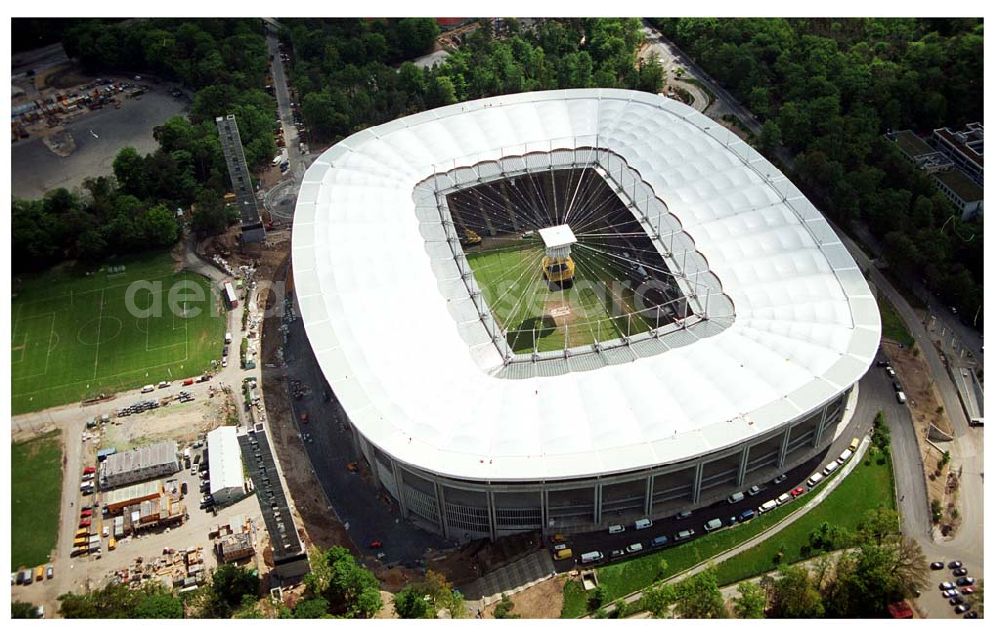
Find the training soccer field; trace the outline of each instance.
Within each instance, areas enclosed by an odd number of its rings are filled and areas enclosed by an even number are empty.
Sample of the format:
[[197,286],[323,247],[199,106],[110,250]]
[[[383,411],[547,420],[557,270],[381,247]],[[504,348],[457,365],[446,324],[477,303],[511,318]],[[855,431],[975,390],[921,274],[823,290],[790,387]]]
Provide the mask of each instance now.
[[[157,382],[202,374],[219,355],[226,323],[217,294],[207,278],[188,272],[174,272],[174,263],[168,253],[117,262],[126,266],[124,272],[109,273],[106,267],[88,276],[79,270],[63,267],[16,283],[12,307],[11,358],[13,414],[22,413]],[[170,308],[173,295],[177,311]]]
[[573,284],[565,288],[550,285],[541,275],[541,261],[545,250],[538,244],[526,244],[487,251],[467,251],[466,256],[477,282],[499,326],[506,330],[508,343],[516,354],[530,352],[537,346],[538,351],[549,351],[601,342],[649,330],[651,325],[634,311],[630,295],[619,281],[626,278],[621,268],[600,253],[578,249],[572,254],[577,269]]

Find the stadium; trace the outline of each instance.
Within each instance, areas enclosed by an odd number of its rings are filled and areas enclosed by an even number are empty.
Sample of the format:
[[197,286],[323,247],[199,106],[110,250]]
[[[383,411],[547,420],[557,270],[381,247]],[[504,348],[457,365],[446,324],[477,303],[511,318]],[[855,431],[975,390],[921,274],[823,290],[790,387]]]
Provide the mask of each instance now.
[[307,171],[298,197],[293,228],[292,262],[297,302],[316,359],[371,470],[411,521],[453,539],[500,536],[530,530],[585,531],[639,517],[659,518],[721,500],[734,491],[761,483],[816,456],[831,443],[880,341],[880,314],[863,275],[825,220],[788,179],[737,136],[691,108],[660,96],[623,90],[587,89],[518,94],[462,103],[402,118],[355,134],[324,152]]

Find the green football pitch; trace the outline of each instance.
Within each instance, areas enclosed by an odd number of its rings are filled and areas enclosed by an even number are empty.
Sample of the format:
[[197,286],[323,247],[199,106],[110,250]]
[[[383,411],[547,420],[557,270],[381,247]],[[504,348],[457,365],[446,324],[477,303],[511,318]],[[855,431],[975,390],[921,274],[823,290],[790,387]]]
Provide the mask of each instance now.
[[12,301],[11,363],[12,373],[12,410],[15,415],[155,382],[193,376],[206,370],[219,354],[225,328],[221,304],[208,279],[190,272],[174,272],[174,263],[168,253],[116,263],[125,267],[124,271],[111,273],[106,268],[89,274],[63,267],[25,280],[15,285],[16,293]]
[[515,353],[529,353],[537,346],[538,351],[550,351],[606,341],[650,330],[651,324],[635,312],[628,287],[622,282],[627,276],[624,270],[606,256],[593,250],[575,249],[572,256],[576,266],[574,283],[564,289],[551,285],[541,276],[541,262],[545,252],[540,243],[528,242],[504,248],[485,251],[468,250],[466,256],[477,282],[499,326],[506,331],[508,343]]

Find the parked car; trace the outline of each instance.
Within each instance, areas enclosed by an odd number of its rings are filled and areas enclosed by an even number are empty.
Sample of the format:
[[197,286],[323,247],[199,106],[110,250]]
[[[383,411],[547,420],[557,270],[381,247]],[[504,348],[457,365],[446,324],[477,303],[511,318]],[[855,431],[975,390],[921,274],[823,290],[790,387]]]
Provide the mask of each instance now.
[[687,511],[683,511],[676,514],[674,517],[675,520],[681,520],[691,516],[692,515],[692,511],[688,510]]
[[954,606],[965,603],[965,599],[960,596],[954,596],[949,599],[949,603]]
[[760,486],[754,485],[749,488],[747,492],[749,496],[755,496],[761,492],[762,490]]
[[974,577],[965,576],[958,579],[955,583],[959,586],[970,586],[975,584],[976,580]]
[[944,562],[940,561],[935,561],[930,564],[930,569],[933,570],[939,570],[943,569],[945,565]]
[[776,485],[782,483],[786,478],[787,480],[787,474],[782,474],[778,476],[771,482]]
[[790,496],[794,498],[798,497],[798,496],[803,494],[805,491],[804,487],[800,486],[799,486],[789,491]]
[[963,567],[963,562],[959,560],[954,560],[948,563],[948,568],[950,569],[959,568]]
[[45,572],[47,580],[48,579],[52,579],[54,575],[54,568],[51,564],[46,567],[46,572]]
[[752,509],[745,510],[736,517],[739,522],[744,522],[754,518],[755,516],[755,511]]
[[616,534],[625,532],[625,528],[624,525],[617,524],[609,526],[608,531],[609,534]]
[[658,548],[666,546],[668,542],[668,538],[665,536],[656,536],[650,543],[650,548]]
[[942,593],[942,597],[946,598],[950,598],[958,595],[958,590],[957,590],[953,588],[951,589],[943,590]]
[[951,582],[947,581],[946,581],[939,584],[939,589],[943,591],[950,590],[955,588],[955,584]]
[[621,549],[615,549],[610,552],[610,559],[614,560],[625,556],[625,551]]
[[962,577],[967,575],[967,569],[963,567],[964,568],[957,568],[952,570],[952,572],[953,576],[958,577]]
[[626,549],[627,552],[631,554],[637,553],[643,550],[643,545],[637,542],[629,545]]
[[718,529],[722,527],[722,522],[719,518],[714,518],[705,523],[704,528],[705,532],[711,532]]
[[968,604],[962,603],[955,606],[954,610],[956,614],[961,614],[967,612],[969,608]]
[[793,499],[789,493],[784,493],[774,500],[778,505],[782,505],[787,502]]
[[979,618],[978,612],[974,611],[970,611],[966,613],[965,613],[963,617],[963,618],[968,619],[975,619]]
[[692,529],[686,529],[675,533],[674,537],[674,541],[677,542],[683,541],[691,538],[695,536],[695,531]]
[[886,371],[889,376],[894,378],[896,375],[895,371],[890,364],[886,366]]
[[969,595],[973,594],[976,590],[975,586],[965,586],[961,588],[961,593],[965,595]]

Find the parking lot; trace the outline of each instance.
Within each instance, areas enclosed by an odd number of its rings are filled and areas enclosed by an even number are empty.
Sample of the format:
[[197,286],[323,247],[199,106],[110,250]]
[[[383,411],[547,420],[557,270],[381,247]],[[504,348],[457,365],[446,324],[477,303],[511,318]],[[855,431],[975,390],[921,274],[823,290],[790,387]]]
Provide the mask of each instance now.
[[158,149],[158,143],[153,136],[153,128],[185,110],[187,105],[186,99],[171,96],[168,87],[154,84],[141,99],[128,99],[120,109],[108,108],[88,113],[64,126],[65,131],[72,136],[75,149],[68,157],[59,156],[48,148],[41,137],[36,136],[11,145],[12,192],[15,197],[32,199],[41,197],[45,192],[60,187],[71,189],[80,186],[85,178],[112,174],[113,159],[123,147],[132,146],[142,155]]

